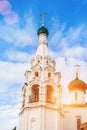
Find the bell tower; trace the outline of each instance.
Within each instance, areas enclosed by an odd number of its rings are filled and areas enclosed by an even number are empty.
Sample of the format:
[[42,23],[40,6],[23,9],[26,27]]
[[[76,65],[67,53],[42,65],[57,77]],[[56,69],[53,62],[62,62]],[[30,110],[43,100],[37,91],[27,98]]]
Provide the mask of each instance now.
[[52,60],[49,53],[48,47],[47,38],[49,34],[48,30],[44,26],[44,19],[42,19],[42,27],[38,29],[37,33],[39,38],[38,46],[35,57],[31,60],[31,69],[26,71],[25,74],[25,80],[26,78],[24,85],[22,89],[22,102],[20,111],[19,116],[19,130],[62,130],[62,121],[63,115],[60,109],[60,100],[59,96],[60,88],[58,87],[59,83],[59,77],[58,79],[59,73],[60,72],[55,72],[55,61]]

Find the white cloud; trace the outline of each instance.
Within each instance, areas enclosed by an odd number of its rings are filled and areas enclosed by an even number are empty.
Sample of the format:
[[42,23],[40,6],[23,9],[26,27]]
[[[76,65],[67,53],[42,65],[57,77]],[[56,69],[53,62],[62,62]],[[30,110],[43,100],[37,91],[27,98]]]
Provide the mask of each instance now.
[[65,57],[67,58],[74,57],[81,60],[86,60],[87,62],[87,50],[86,52],[87,48],[87,47],[83,47],[79,45],[78,46],[74,46],[69,48],[65,48],[62,52]]
[[57,50],[59,48],[62,50],[67,49],[67,47],[70,48],[71,47],[80,45],[81,46],[87,46],[86,43],[87,45],[87,29],[86,25],[83,24],[78,26],[79,27],[70,27],[67,31],[65,27],[62,29],[61,25],[62,26],[60,23],[60,27],[57,31],[55,26],[54,25],[54,30],[56,30],[56,32],[54,32],[52,37],[50,38],[49,42],[55,46],[56,46]]
[[9,105],[5,106],[7,105],[3,106],[0,106],[0,121],[1,125],[0,130],[2,130],[11,129],[9,130],[13,129],[16,125],[18,128],[18,120],[19,108],[19,104],[18,104],[14,106],[13,105]]
[[[69,40],[69,42],[71,41],[72,43],[72,41],[76,43],[77,45],[78,43],[77,42],[79,41],[82,34],[83,34],[83,29],[85,32],[84,27],[85,26],[81,25],[77,27],[70,27],[70,28],[67,33],[66,35],[68,40]],[[70,44],[71,43],[69,43],[69,44]]]
[[[0,106],[0,122],[1,120],[0,124],[2,124],[0,129],[3,130],[9,129],[13,129],[15,127],[13,126],[18,126],[18,118],[19,108],[19,104],[17,105],[13,105],[21,102],[21,90],[25,81],[24,72],[25,74],[26,69],[30,68],[28,63],[16,63],[4,62],[0,62],[0,104],[3,104],[1,105]],[[10,105],[5,105],[8,104]]]
[[29,54],[28,52],[19,51],[12,48],[10,49],[9,49],[5,52],[4,57],[5,55],[6,59],[10,60],[11,62],[15,61],[13,62],[17,61],[15,62],[21,62],[25,63],[31,61],[29,60],[33,57],[33,53]]
[[13,12],[11,12],[4,17],[6,18],[4,18],[7,24],[13,24],[17,22],[18,21],[18,17],[17,13],[16,13],[12,11]]
[[[22,29],[19,25],[13,26],[9,26],[4,24],[0,24],[0,39],[4,41],[8,44],[13,44],[15,46],[19,46],[21,47],[25,46],[32,45],[36,42],[34,41],[37,41],[37,36],[35,31],[36,29],[34,28],[36,28],[33,21],[33,18],[30,17],[26,20],[25,25]],[[0,44],[2,44],[1,42]]]
[[4,62],[0,62],[0,83],[1,81],[0,90],[1,92],[4,91],[8,90],[8,88],[15,84],[21,84],[19,85],[23,84],[24,80],[24,74],[26,70],[27,68],[28,70],[29,64],[27,63],[16,63]]

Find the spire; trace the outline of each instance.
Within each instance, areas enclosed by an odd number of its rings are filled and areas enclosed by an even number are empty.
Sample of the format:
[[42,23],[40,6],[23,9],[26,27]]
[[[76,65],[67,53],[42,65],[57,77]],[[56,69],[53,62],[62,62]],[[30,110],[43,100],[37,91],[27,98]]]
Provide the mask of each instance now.
[[38,55],[42,57],[50,57],[50,56],[48,48],[47,38],[49,34],[48,29],[44,27],[44,19],[45,13],[43,13],[41,14],[42,18],[42,27],[38,29],[37,33],[39,38],[39,42],[38,46],[39,45],[36,53],[36,57]]
[[78,79],[78,67],[79,67],[81,66],[77,64],[74,66],[76,69],[76,79]]
[[43,13],[41,14],[42,18],[42,27],[44,27],[44,19],[45,13]]
[[42,27],[38,29],[37,33],[38,35],[38,36],[43,33],[47,35],[45,36],[48,37],[49,33],[47,28],[44,27],[44,19],[45,13],[43,13],[41,14],[42,18]]

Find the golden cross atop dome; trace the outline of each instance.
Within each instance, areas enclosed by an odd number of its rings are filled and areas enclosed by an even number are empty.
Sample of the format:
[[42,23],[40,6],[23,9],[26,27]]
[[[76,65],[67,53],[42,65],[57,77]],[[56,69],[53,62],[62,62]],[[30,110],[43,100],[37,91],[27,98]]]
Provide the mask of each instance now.
[[78,78],[78,68],[81,66],[77,64],[74,66],[76,69],[76,78]]
[[43,13],[41,14],[42,18],[42,26],[44,26],[44,21],[45,13]]

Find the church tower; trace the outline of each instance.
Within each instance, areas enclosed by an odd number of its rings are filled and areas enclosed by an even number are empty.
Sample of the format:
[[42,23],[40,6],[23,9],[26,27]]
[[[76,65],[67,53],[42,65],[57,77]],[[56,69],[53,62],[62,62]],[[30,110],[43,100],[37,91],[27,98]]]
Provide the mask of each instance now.
[[42,20],[42,27],[38,29],[38,32],[37,32],[39,39],[38,46],[35,57],[31,60],[31,69],[26,71],[25,74],[26,82],[25,80],[24,86],[22,90],[22,103],[19,115],[19,130],[62,130],[62,125],[63,127],[62,120],[63,116],[62,112],[61,103],[61,86],[59,81],[60,81],[61,76],[59,72],[55,72],[55,61],[52,60],[49,53],[48,47],[47,38],[49,34],[48,30],[44,26],[44,20]]

